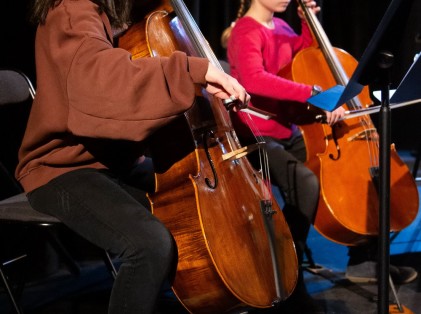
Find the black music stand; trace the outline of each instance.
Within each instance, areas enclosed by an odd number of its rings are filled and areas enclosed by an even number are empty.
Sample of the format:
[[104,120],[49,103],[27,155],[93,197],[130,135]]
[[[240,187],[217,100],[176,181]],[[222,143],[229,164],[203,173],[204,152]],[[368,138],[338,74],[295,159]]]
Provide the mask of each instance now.
[[380,132],[379,189],[379,256],[378,289],[378,313],[383,314],[389,313],[389,292],[390,226],[390,159],[391,129],[389,88],[390,84],[390,70],[393,64],[395,54],[401,46],[399,43],[404,36],[404,28],[414,0],[392,0],[361,58],[351,78],[346,86],[336,86],[310,98],[308,102],[325,110],[332,111],[356,96],[361,92],[364,86],[374,83],[379,83],[381,92],[381,103],[379,128]]
[[390,99],[391,106],[395,104],[402,104],[416,100],[421,100],[421,89],[419,88],[421,85],[421,53],[417,55],[409,69],[393,94]]
[[[312,97],[307,100],[310,104],[325,110],[332,111],[343,104],[360,94],[364,87],[372,83],[379,83],[384,86],[384,79],[390,80],[388,71],[393,64],[393,60],[385,60],[393,57],[399,50],[401,46],[400,43],[404,36],[405,21],[407,20],[414,0],[392,0],[361,58],[352,76],[346,86],[337,85]],[[389,80],[385,83],[389,85]],[[386,77],[382,76],[386,73]]]

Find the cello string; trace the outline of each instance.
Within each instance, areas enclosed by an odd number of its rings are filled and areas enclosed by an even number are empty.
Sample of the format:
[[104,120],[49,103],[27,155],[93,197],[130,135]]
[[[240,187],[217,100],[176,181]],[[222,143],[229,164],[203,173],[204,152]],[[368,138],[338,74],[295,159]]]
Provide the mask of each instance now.
[[265,145],[265,141],[260,131],[251,115],[247,112],[240,111],[239,114],[243,116],[250,130],[254,137],[254,139],[258,145],[258,151],[259,163],[260,167],[259,172],[261,176],[261,179],[265,187],[265,198],[268,202],[271,200],[273,195],[269,167],[269,161],[268,157],[267,152],[264,146]]
[[[298,0],[306,18],[314,33],[320,48],[323,53],[337,84],[340,84],[344,86],[348,83],[349,79],[337,57],[329,40],[322,28],[314,12],[300,0]],[[369,116],[362,116],[355,121],[358,121],[363,130],[362,135],[363,139],[366,141],[368,154],[368,158],[371,168],[374,168],[378,166],[379,159],[378,155],[378,146],[375,139],[378,137],[374,127]],[[362,109],[361,102],[355,97],[345,105],[351,110]]]
[[[366,144],[367,148],[368,155],[367,157],[369,161],[370,168],[378,168],[379,158],[378,143],[377,138],[378,140],[378,135],[374,125],[368,115],[364,115],[357,118],[357,120],[363,129],[363,133],[362,134]],[[348,109],[357,110],[362,109],[362,106],[356,97],[350,101],[351,105],[347,104]]]
[[[177,14],[185,17],[181,21],[183,27],[197,50],[201,55],[206,57],[211,63],[223,71],[222,67],[216,56],[213,52],[208,42],[203,35],[191,14],[183,2],[178,2],[172,1],[172,5]],[[262,144],[264,140],[250,115],[250,114],[241,111],[241,114],[247,114],[247,121],[250,121],[249,127],[252,126],[252,132],[258,145],[260,165],[261,181],[263,184],[261,193],[262,192],[265,201],[272,201],[272,191],[270,181],[270,174],[267,153]],[[232,142],[229,146],[233,147]],[[188,21],[188,23],[184,23],[184,21]]]

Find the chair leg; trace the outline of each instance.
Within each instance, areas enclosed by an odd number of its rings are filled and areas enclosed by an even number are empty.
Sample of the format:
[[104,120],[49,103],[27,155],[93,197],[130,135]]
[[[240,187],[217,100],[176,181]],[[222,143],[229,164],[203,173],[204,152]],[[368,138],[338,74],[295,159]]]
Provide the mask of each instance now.
[[304,253],[307,259],[308,264],[310,268],[315,268],[317,267],[315,263],[313,258],[311,249],[309,248],[307,244],[306,244],[304,249]]
[[9,297],[10,300],[16,313],[18,314],[22,314],[23,313],[19,306],[18,305],[14,296],[11,288],[8,282],[6,275],[4,274],[2,266],[0,264],[0,272],[1,278],[2,280]]
[[304,250],[304,254],[307,259],[303,264],[305,270],[306,270],[314,274],[317,274],[323,271],[324,269],[324,267],[320,265],[316,264],[313,258],[311,249],[309,247],[306,242],[306,244]]
[[63,259],[64,262],[69,269],[72,274],[76,276],[79,276],[81,272],[79,265],[78,265],[68,251],[64,246],[60,240],[55,232],[55,230],[51,230],[51,226],[47,226],[48,230],[47,231],[46,229],[47,239],[59,255],[59,257]]
[[113,278],[116,279],[117,273],[117,271],[109,254],[106,250],[103,250],[103,258],[106,266],[110,272]]
[[420,144],[417,151],[415,156],[416,158],[413,166],[412,173],[413,177],[416,178],[417,178],[417,174],[419,167],[421,156],[421,142]]

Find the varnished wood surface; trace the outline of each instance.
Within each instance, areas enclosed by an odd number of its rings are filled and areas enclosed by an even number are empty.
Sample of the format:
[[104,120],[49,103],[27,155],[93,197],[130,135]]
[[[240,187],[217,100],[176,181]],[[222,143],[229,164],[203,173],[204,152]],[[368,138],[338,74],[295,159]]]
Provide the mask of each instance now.
[[[331,240],[346,245],[356,245],[365,241],[366,237],[379,234],[379,198],[378,191],[380,186],[370,171],[379,168],[379,136],[369,115],[341,121],[332,126],[319,123],[312,123],[300,125],[307,148],[307,164],[320,179],[320,196],[314,227]],[[297,82],[312,85],[316,84],[326,90],[336,85],[346,85],[357,66],[357,61],[345,51],[332,47],[318,20],[309,8],[299,1],[317,44],[301,51],[295,56],[288,71],[289,78]],[[394,149],[391,149],[390,169],[390,231],[398,231],[408,226],[415,218],[418,212],[419,199],[416,184],[407,166],[402,162]],[[348,110],[367,108],[372,102],[366,85],[358,95],[342,106]]]
[[[297,257],[291,235],[280,208],[274,202],[272,207],[275,213],[272,217],[265,218],[260,205],[267,191],[258,173],[251,166],[246,158],[235,160],[222,160],[224,154],[240,147],[230,123],[229,116],[223,105],[198,88],[196,103],[185,115],[156,132],[151,139],[150,151],[154,161],[156,181],[156,192],[149,195],[154,215],[164,222],[174,236],[178,249],[178,263],[172,289],[180,301],[191,313],[222,313],[241,307],[269,308],[288,297],[295,287],[298,273]],[[159,56],[167,56],[175,50],[182,50],[192,56],[193,44],[182,41],[186,34],[175,17],[165,10],[159,9],[148,15],[119,39],[119,46],[133,52],[133,58]],[[275,246],[272,250],[268,229],[274,229]]]

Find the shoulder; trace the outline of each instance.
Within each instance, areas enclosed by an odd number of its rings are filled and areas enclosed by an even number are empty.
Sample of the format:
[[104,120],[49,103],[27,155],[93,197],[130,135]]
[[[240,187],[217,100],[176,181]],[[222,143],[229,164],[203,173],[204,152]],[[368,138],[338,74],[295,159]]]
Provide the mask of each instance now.
[[234,32],[247,32],[251,31],[256,32],[262,29],[263,26],[253,19],[254,18],[249,17],[245,16],[247,17],[243,17],[237,20],[233,29]]
[[295,34],[295,32],[291,26],[284,20],[280,18],[276,17],[273,18],[275,25],[275,30],[280,31],[284,33],[288,33]]
[[[104,14],[99,14],[96,5],[88,0],[63,0],[58,6],[50,10],[47,16],[46,22],[38,28],[36,39],[36,49],[38,55],[52,63],[59,64],[62,73],[69,71],[73,63],[79,58],[87,58],[95,52],[103,51],[112,47],[112,38],[110,34],[110,28],[108,20]],[[42,60],[39,56],[38,62]]]
[[278,27],[283,28],[292,29],[292,27],[284,20],[278,17],[274,17],[273,20],[275,24],[275,27],[278,28]]
[[76,14],[86,13],[89,14],[93,12],[97,12],[98,15],[98,5],[93,2],[89,0],[62,0],[59,4],[49,11],[49,16],[54,15],[61,14],[65,15],[72,16]]
[[89,0],[63,0],[59,5],[51,10],[47,16],[46,25],[56,29],[64,31],[67,33],[80,32],[93,36],[104,36],[104,22],[109,23],[108,20],[104,14],[99,14],[97,5]]
[[241,17],[235,24],[235,25],[232,30],[231,37],[232,38],[240,39],[251,38],[255,38],[261,37],[264,32],[265,32],[264,27],[252,18],[250,17]]
[[276,25],[289,26],[287,22],[283,19],[279,17],[274,17],[273,20]]

